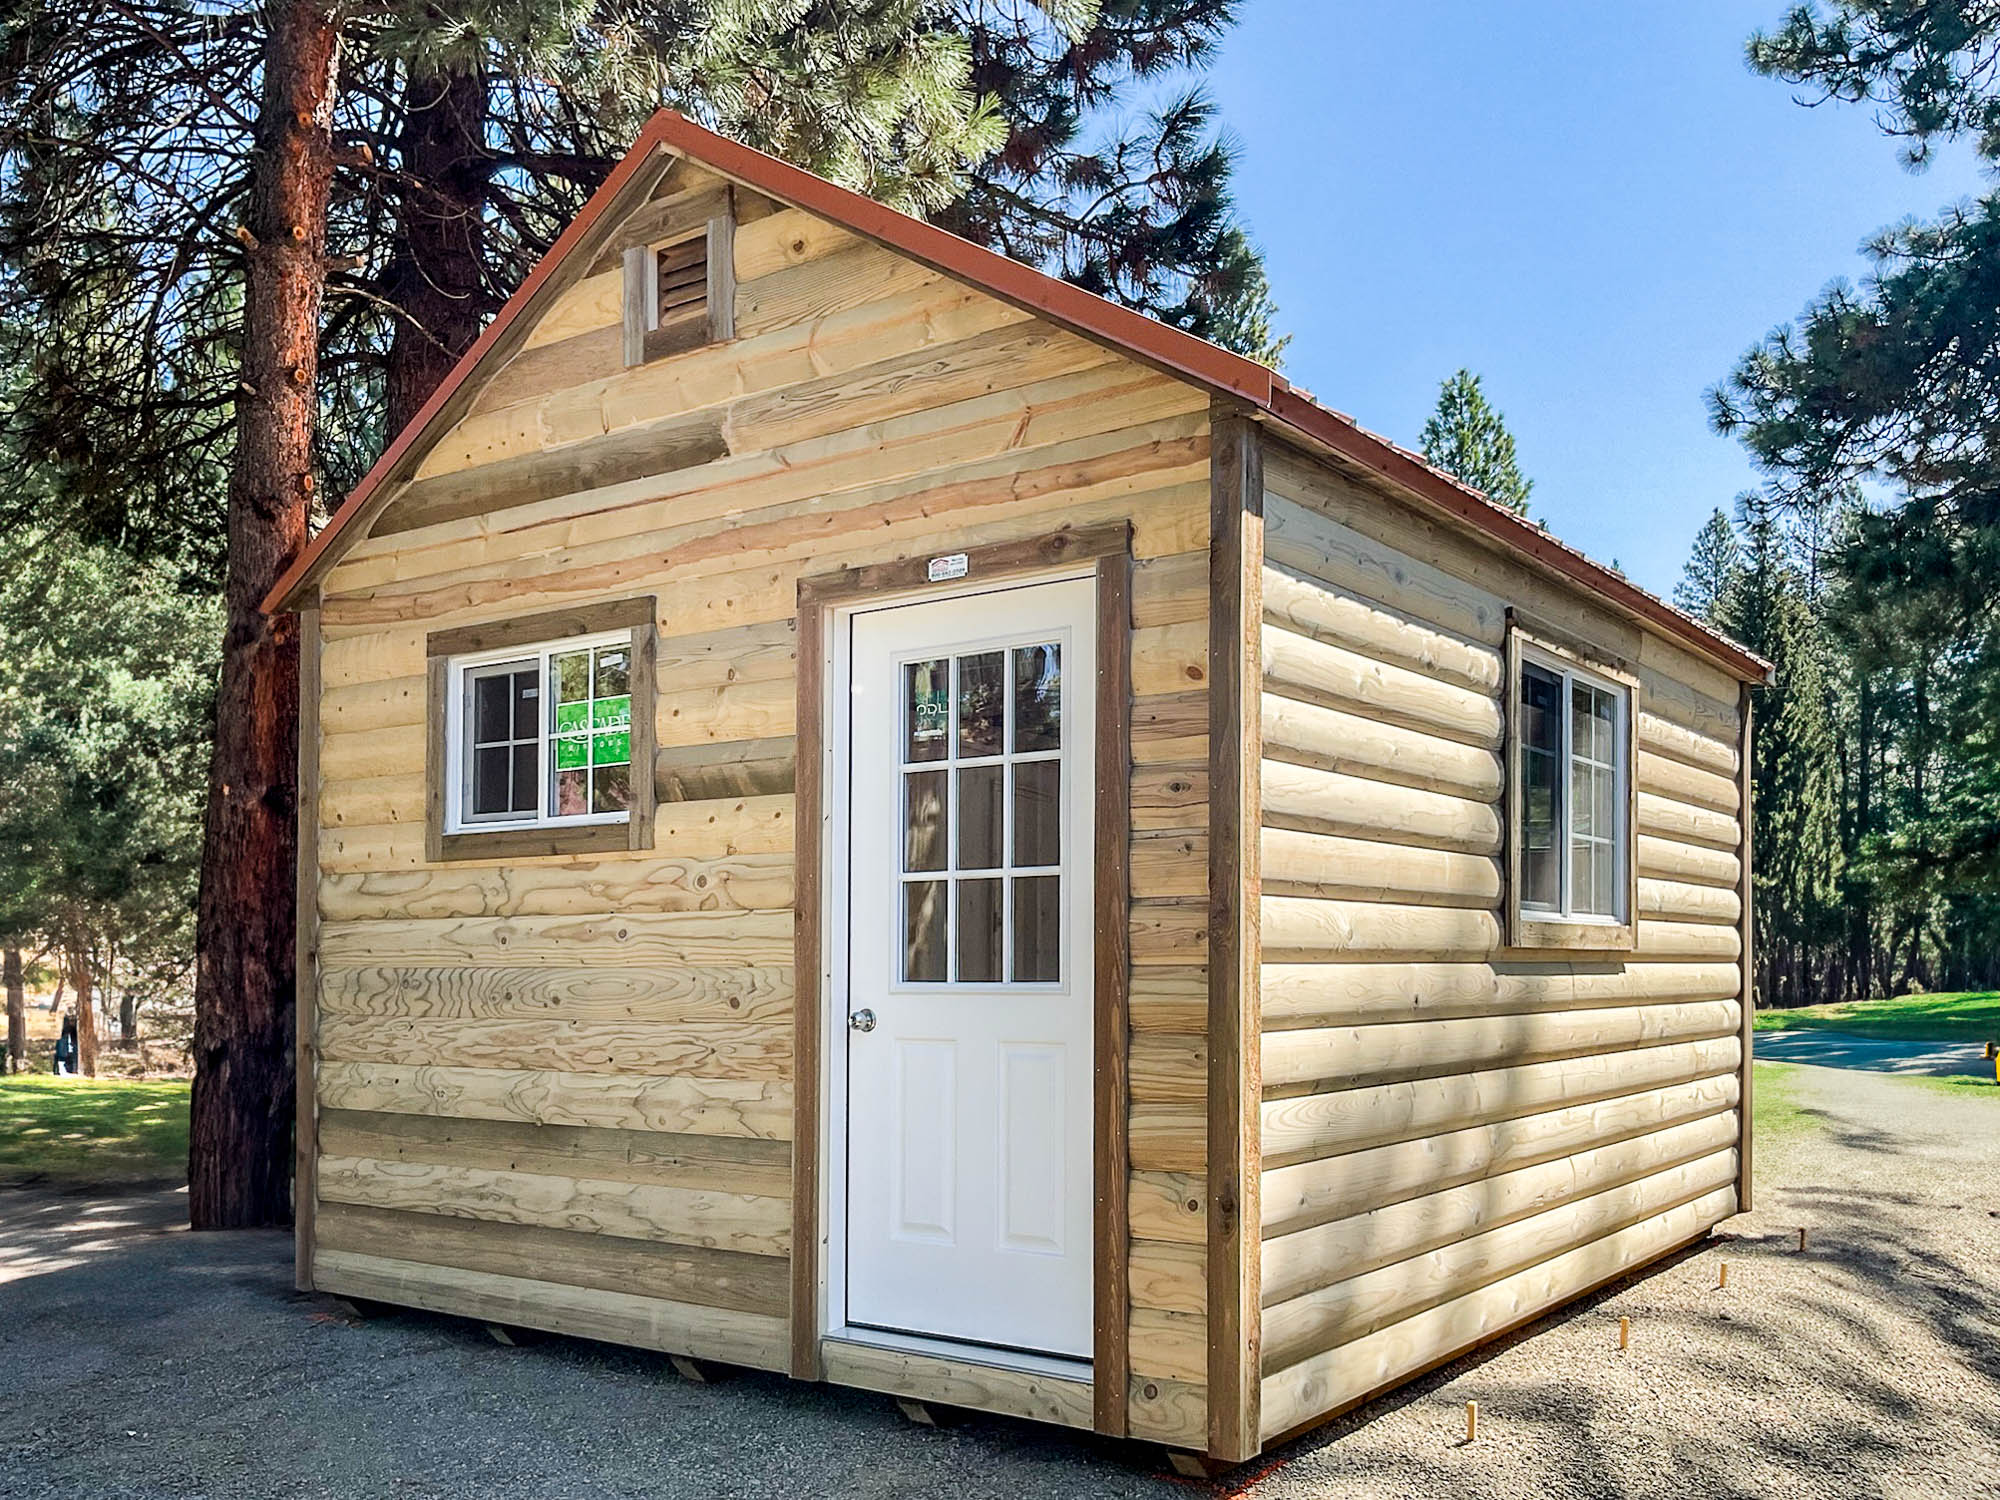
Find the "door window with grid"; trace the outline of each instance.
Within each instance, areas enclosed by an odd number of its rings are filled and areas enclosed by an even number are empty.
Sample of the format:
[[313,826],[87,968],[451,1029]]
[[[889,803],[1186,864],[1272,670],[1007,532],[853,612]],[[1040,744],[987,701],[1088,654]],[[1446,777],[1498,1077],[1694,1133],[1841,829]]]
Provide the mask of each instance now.
[[1063,908],[1064,691],[1061,642],[1042,642],[904,662],[900,672],[901,980],[909,985],[1059,984],[1063,981]]

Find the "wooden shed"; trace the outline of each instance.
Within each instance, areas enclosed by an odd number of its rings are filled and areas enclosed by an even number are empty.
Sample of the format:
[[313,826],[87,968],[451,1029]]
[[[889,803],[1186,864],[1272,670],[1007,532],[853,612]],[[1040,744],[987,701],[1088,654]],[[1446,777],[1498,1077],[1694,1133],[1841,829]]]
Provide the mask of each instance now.
[[302,1286],[1057,1423],[1236,1461],[1700,1236],[1748,1203],[1748,693],[1761,661],[1261,368],[662,113],[449,379],[270,595],[269,609],[298,613],[303,675],[297,1272]]

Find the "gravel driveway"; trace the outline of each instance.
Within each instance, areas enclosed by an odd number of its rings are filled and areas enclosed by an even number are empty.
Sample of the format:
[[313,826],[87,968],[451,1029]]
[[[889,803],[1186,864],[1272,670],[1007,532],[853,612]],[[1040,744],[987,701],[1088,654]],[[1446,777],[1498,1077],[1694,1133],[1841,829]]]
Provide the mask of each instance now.
[[[907,1425],[887,1399],[743,1373],[708,1387],[679,1381],[656,1356],[562,1339],[503,1349],[474,1325],[414,1313],[354,1322],[333,1301],[291,1291],[289,1239],[279,1234],[193,1235],[179,1228],[185,1199],[164,1190],[116,1199],[0,1191],[0,1469],[13,1496],[270,1496],[951,1496],[953,1500],[1174,1494],[1154,1451],[971,1416],[934,1431]],[[1787,1082],[1806,1129],[1760,1143],[1758,1211],[1732,1222],[1727,1236],[1285,1449],[1218,1486],[1218,1492],[1289,1496],[1920,1495],[1990,1492],[2000,1447],[2000,1105],[1868,1073],[1799,1068]],[[1481,1439],[1461,1445],[1464,1402],[1480,1401]],[[1632,1350],[1616,1350],[1619,1315],[1633,1318]]]

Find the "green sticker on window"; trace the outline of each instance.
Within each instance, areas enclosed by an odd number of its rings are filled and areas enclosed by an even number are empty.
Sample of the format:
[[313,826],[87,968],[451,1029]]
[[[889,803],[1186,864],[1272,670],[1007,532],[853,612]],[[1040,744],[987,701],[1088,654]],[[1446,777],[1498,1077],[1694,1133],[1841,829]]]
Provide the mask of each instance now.
[[555,740],[556,764],[559,769],[573,769],[586,767],[588,741],[580,737],[560,739]]
[[596,728],[613,728],[629,725],[631,718],[630,696],[619,696],[593,700],[592,706],[592,725]]
[[558,704],[556,711],[556,729],[560,732],[573,732],[587,730],[590,726],[590,704],[586,702]]
[[602,765],[625,763],[630,761],[630,735],[628,731],[598,733],[593,739],[593,756],[595,764]]

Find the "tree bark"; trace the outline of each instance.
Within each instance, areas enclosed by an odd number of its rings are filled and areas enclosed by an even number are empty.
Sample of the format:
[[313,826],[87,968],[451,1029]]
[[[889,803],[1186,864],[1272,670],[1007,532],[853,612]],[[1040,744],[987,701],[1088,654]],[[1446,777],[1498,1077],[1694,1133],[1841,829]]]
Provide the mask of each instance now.
[[9,946],[4,951],[4,979],[7,1025],[7,1058],[10,1072],[19,1073],[23,1070],[26,1041],[26,1009],[23,960],[20,949]]
[[292,1156],[298,681],[296,617],[265,617],[259,602],[305,545],[328,206],[333,170],[330,129],[339,56],[339,18],[322,0],[274,0],[268,8],[256,150],[248,189],[246,270],[237,441],[228,488],[226,626],[197,911],[195,1065],[189,1160],[190,1220],[197,1229],[289,1224]]
[[138,1042],[138,996],[129,984],[120,998],[119,1019],[119,1047],[124,1050],[136,1049]]
[[72,986],[76,999],[78,1046],[77,1066],[79,1075],[94,1078],[97,1072],[98,1032],[93,978],[87,952],[79,946],[68,955]]
[[405,428],[473,342],[500,303],[486,283],[486,211],[492,161],[483,136],[489,105],[489,81],[482,68],[413,73],[407,85],[399,157],[404,182],[393,252],[386,277],[386,295],[403,313],[395,325],[387,368],[387,431],[392,438]]

